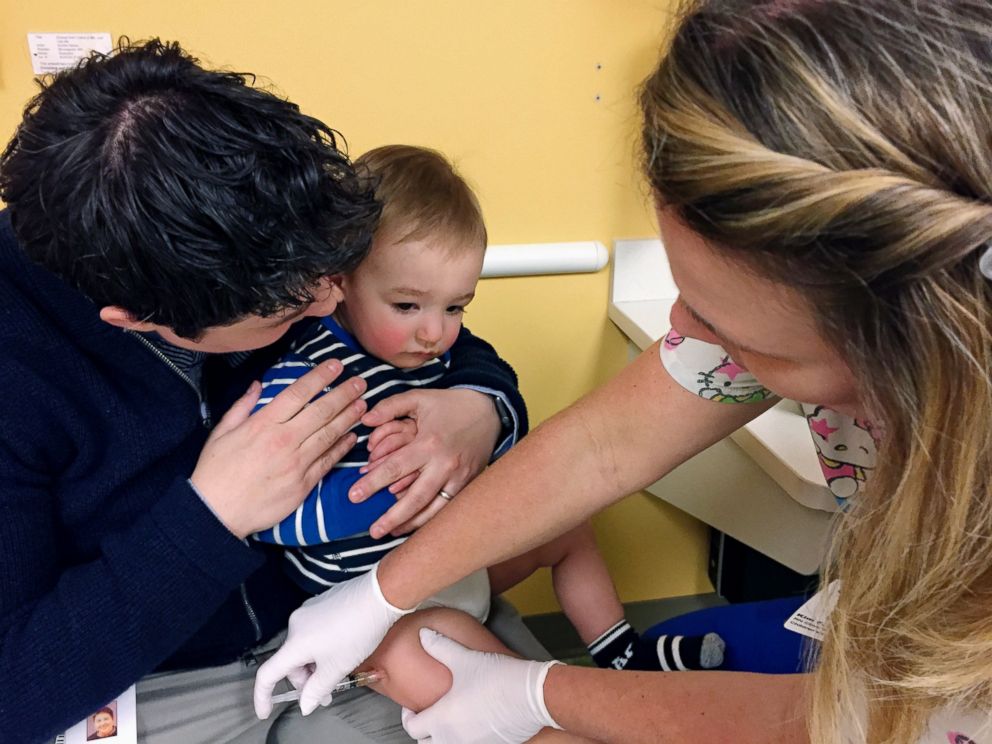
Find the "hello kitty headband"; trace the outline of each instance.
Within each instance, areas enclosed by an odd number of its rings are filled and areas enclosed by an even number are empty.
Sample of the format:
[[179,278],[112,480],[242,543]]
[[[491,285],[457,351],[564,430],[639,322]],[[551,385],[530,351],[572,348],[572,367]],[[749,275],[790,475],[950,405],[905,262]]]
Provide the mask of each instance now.
[[981,273],[988,279],[992,280],[992,246],[988,246],[984,251],[979,261],[979,268]]

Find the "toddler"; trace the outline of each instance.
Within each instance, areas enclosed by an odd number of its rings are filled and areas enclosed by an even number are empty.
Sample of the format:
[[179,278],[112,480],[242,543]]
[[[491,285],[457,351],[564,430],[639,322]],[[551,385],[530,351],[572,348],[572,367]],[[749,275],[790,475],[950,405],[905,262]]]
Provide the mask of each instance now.
[[[383,211],[368,257],[353,271],[335,278],[344,298],[335,311],[295,342],[289,353],[265,374],[260,408],[316,364],[335,358],[345,366],[341,380],[360,375],[369,386],[363,397],[371,407],[388,396],[419,387],[442,386],[448,363],[448,352],[461,332],[465,308],[472,301],[482,268],[487,236],[479,205],[472,191],[440,153],[410,146],[387,146],[370,151],[355,163],[374,180]],[[698,637],[665,637],[657,642],[642,641],[628,623],[588,523],[546,545],[462,580],[425,604],[461,609],[483,623],[491,594],[500,594],[543,566],[551,567],[555,591],[562,607],[599,666],[620,669],[682,670],[715,667],[723,662],[723,641],[713,633]],[[370,457],[367,446],[370,429],[357,425],[358,442],[293,513],[276,526],[253,536],[258,540],[285,546],[288,571],[306,591],[315,594],[368,570],[406,537],[373,539],[367,530],[395,502],[396,496],[385,489],[360,504],[351,503],[346,495]]]

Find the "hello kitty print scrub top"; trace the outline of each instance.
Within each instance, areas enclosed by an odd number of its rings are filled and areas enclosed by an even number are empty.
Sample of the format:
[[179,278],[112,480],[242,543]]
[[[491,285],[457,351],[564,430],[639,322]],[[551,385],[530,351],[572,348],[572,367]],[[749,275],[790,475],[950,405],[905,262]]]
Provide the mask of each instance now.
[[[852,418],[823,406],[801,403],[803,410],[827,485],[842,508],[860,492],[875,465],[877,448],[875,439],[878,435],[869,422]],[[683,336],[673,329],[665,337],[661,345],[661,359],[665,368],[675,381],[688,390],[706,399],[722,403],[747,403],[758,402],[774,397],[773,393],[761,385],[752,374],[740,366],[719,346]],[[943,709],[931,719],[928,730],[918,744],[992,744],[992,723],[987,715]],[[857,741],[857,735],[852,732],[848,741]]]
[[[875,465],[877,448],[871,424],[819,405],[800,403],[810,431],[827,486],[842,507],[859,492]],[[673,329],[666,335],[661,347],[661,361],[675,381],[688,390],[706,399],[723,403],[744,403],[759,402],[775,396],[761,385],[753,375],[739,365],[719,346],[683,336]]]

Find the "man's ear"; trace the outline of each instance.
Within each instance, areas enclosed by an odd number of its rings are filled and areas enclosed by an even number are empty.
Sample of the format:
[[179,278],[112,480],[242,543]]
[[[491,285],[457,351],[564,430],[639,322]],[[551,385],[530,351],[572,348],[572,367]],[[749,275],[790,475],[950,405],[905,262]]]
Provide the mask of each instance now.
[[345,298],[345,293],[344,289],[346,281],[344,274],[334,274],[326,277],[327,283],[331,293],[331,297],[333,297],[337,303],[343,302]]
[[101,320],[110,325],[127,330],[131,330],[141,332],[155,331],[156,325],[145,321],[139,321],[128,311],[118,306],[107,306],[100,309],[99,314]]

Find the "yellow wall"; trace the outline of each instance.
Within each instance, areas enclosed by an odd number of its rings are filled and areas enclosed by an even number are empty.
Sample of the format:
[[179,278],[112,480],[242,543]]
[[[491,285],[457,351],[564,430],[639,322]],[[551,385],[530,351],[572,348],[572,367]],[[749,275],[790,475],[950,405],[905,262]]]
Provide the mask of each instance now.
[[[0,135],[4,140],[16,125],[23,104],[34,91],[26,41],[27,32],[105,31],[138,39],[154,35],[178,40],[209,64],[263,74],[277,89],[345,134],[355,155],[380,144],[402,142],[436,147],[450,155],[479,192],[493,243],[584,240],[649,235],[654,228],[634,163],[637,125],[634,87],[653,65],[667,24],[667,0],[499,0],[346,1],[292,0],[277,3],[224,0],[131,1],[0,0]],[[485,280],[467,316],[468,326],[491,341],[518,370],[534,422],[546,418],[616,372],[626,360],[625,340],[606,318],[608,274]],[[597,520],[597,529],[625,601],[709,591],[704,569],[705,533],[700,524],[642,493],[611,509]],[[520,586],[512,596],[525,612],[551,611],[556,607],[545,577]]]

